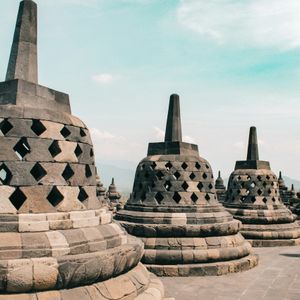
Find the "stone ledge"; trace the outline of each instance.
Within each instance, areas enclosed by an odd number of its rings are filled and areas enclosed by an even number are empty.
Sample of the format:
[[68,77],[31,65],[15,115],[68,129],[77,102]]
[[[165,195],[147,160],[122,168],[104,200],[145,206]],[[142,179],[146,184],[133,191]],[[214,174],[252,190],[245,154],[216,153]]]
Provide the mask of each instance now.
[[296,246],[300,245],[300,238],[296,238],[298,239],[279,239],[277,240],[273,239],[267,240],[251,239],[247,239],[247,240],[252,246],[253,247],[272,247],[291,246]]
[[[10,294],[0,295],[0,300],[68,300],[72,299],[93,300],[140,300],[160,300],[164,299],[164,289],[161,281],[152,274],[149,273],[143,265],[139,264],[135,267],[126,273],[105,281],[67,290],[49,291],[26,294]],[[172,300],[172,298],[168,298],[168,300]]]
[[258,264],[258,256],[254,254],[249,255],[249,256],[236,260],[224,262],[219,262],[200,264],[178,265],[149,265],[145,264],[148,270],[158,276],[169,276],[173,277],[178,276],[178,277],[195,276],[217,276],[244,271],[248,270],[254,267]]

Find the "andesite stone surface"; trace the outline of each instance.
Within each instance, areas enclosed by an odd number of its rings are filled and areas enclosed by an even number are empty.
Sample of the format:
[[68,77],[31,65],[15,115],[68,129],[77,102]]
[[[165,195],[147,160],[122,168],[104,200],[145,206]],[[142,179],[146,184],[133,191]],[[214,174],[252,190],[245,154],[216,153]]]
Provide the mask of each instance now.
[[232,215],[243,223],[241,232],[245,238],[251,242],[252,246],[284,246],[300,244],[300,229],[299,224],[295,221],[296,217],[283,203],[280,196],[278,179],[275,174],[271,171],[269,162],[259,160],[256,127],[250,127],[249,142],[247,160],[243,161],[236,161],[235,170],[230,176],[228,184],[226,201],[223,203]]
[[163,299],[164,292],[161,282],[140,263],[143,252],[143,243],[134,237],[129,237],[124,229],[112,221],[112,216],[99,198],[104,188],[97,184],[93,146],[88,129],[82,121],[71,115],[68,95],[38,85],[37,68],[37,6],[32,0],[23,0],[20,5],[16,28],[5,82],[0,83],[0,299],[10,300],[23,299],[50,299],[54,300],[81,299],[127,299]]
[[132,194],[124,209],[117,212],[115,217],[124,227],[131,234],[141,238],[145,246],[145,250],[142,261],[149,270],[160,276],[191,276],[218,275],[250,269],[257,264],[257,256],[251,254],[251,246],[242,236],[239,232],[241,223],[232,217],[217,200],[211,166],[206,160],[199,156],[197,145],[182,142],[179,101],[179,95],[171,95],[166,131],[165,142],[149,144],[147,157],[142,160],[137,167]]

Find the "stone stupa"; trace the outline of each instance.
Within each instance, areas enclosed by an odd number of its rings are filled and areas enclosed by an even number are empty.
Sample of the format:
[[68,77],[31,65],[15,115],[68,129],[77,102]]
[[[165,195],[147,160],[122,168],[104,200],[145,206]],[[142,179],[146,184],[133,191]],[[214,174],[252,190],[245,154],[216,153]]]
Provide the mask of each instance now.
[[222,203],[225,201],[226,197],[226,188],[224,184],[224,182],[221,176],[221,172],[219,170],[218,175],[218,176],[215,182],[215,186],[217,197],[217,198],[221,204]]
[[37,6],[32,0],[24,0],[20,4],[14,37],[5,81],[0,83],[0,266],[0,299],[9,300],[49,299],[54,300],[77,299],[87,300],[96,299],[161,299],[163,295],[162,285],[139,262],[143,252],[142,242],[135,238],[129,237],[126,232],[111,220],[111,214],[101,206],[96,196],[96,182],[93,145],[88,130],[83,122],[71,114],[69,95],[38,85],[37,50]]
[[164,142],[153,143],[149,144],[147,157],[142,160],[137,167],[132,194],[124,209],[116,213],[116,218],[124,227],[131,234],[141,238],[145,245],[145,251],[142,261],[149,270],[160,276],[187,276],[218,275],[250,269],[257,264],[257,256],[250,254],[251,246],[239,233],[241,223],[232,217],[217,200],[211,166],[207,161],[199,156],[197,145],[182,142],[182,138],[179,99],[179,95],[171,95],[170,100],[168,117]]
[[225,203],[223,203],[236,219],[240,220],[243,224],[241,232],[247,240],[251,242],[253,246],[280,246],[300,244],[300,229],[299,225],[295,220],[296,217],[283,203],[280,196],[278,180],[275,174],[271,171],[269,162],[259,160],[257,137],[255,126],[250,128],[247,160],[243,161],[237,161],[234,170],[229,179],[227,191],[227,197]]

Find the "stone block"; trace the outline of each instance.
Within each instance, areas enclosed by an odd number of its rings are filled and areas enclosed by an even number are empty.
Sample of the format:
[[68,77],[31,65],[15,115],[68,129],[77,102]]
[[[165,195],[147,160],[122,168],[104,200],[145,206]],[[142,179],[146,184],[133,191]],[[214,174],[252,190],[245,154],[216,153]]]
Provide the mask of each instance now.
[[33,264],[31,260],[27,259],[22,259],[18,260],[9,260],[8,262],[7,285],[7,292],[15,293],[26,292],[31,290],[33,286]]

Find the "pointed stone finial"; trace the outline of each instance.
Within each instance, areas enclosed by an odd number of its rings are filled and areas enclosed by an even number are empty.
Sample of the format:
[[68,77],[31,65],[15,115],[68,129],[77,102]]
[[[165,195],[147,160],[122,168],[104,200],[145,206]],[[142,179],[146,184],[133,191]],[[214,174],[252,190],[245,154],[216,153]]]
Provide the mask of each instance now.
[[22,79],[34,83],[38,83],[37,43],[37,7],[36,3],[31,0],[23,0],[20,4],[11,51],[8,65],[6,77],[6,81],[16,79]]
[[294,184],[291,185],[291,190],[294,191]]
[[180,103],[179,96],[176,94],[172,94],[170,97],[169,107],[168,114],[166,129],[165,136],[165,142],[177,141],[181,142],[182,140],[181,120],[180,111]]
[[282,173],[283,172],[279,171],[279,178],[277,179],[282,180]]
[[258,146],[257,137],[256,127],[251,127],[250,130],[249,134],[248,149],[247,156],[247,160],[259,160]]
[[219,169],[218,174],[218,178],[221,178],[221,171]]
[[114,182],[114,178],[112,178],[111,186],[112,185],[116,184]]

